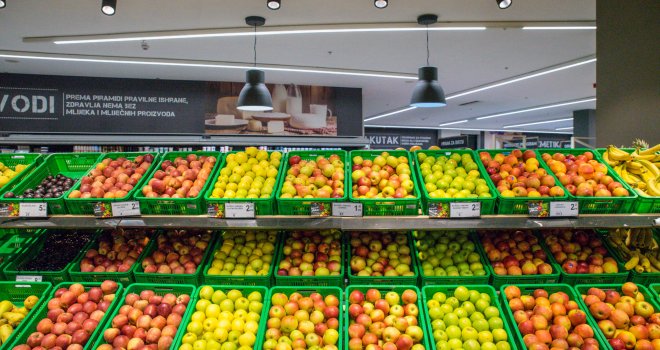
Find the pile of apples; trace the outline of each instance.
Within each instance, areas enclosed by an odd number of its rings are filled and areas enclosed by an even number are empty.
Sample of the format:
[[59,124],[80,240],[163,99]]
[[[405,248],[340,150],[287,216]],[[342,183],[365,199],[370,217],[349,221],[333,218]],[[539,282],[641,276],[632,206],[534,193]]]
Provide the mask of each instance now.
[[145,273],[174,274],[195,274],[204,257],[204,253],[208,247],[211,237],[211,233],[207,231],[197,230],[171,230],[159,235],[156,239],[157,248],[147,257],[142,260],[141,267]]
[[211,265],[207,271],[207,275],[261,276],[268,275],[273,260],[277,235],[277,231],[226,231],[222,238],[222,244],[214,253]]
[[281,292],[274,292],[271,297],[271,305],[268,314],[267,328],[263,345],[264,350],[282,349],[281,343],[289,344],[290,348],[297,349],[313,349],[338,350],[339,338],[340,301],[337,296],[329,294],[324,295],[315,291],[308,296],[304,296],[300,293],[294,292],[288,296]]
[[410,167],[409,160],[406,156],[395,157],[387,152],[383,152],[372,160],[357,156],[352,157],[352,196],[355,198],[414,198],[414,184]]
[[599,349],[599,345],[591,326],[586,323],[586,313],[579,309],[577,302],[570,299],[569,295],[564,292],[557,292],[550,294],[544,289],[540,288],[535,290],[531,295],[523,294],[517,286],[511,285],[504,288],[504,293],[508,302],[508,306],[513,314],[513,320],[517,325],[518,330],[523,336],[523,342],[529,350],[554,349],[569,349],[592,350]]
[[138,229],[130,230],[119,229],[110,231],[104,231],[99,240],[97,248],[91,248],[85,253],[85,257],[81,259],[79,268],[81,272],[125,272],[129,271],[149,242],[152,232],[147,232],[144,230]]
[[275,186],[282,154],[276,151],[269,154],[266,150],[259,150],[255,147],[247,147],[244,152],[231,153],[226,156],[226,165],[220,171],[210,197],[213,198],[269,198]]
[[96,348],[96,350],[134,349],[168,350],[171,346],[183,316],[190,301],[190,295],[186,294],[177,295],[170,293],[158,296],[153,290],[144,290],[139,293],[128,293],[124,299],[124,304],[119,308],[118,313],[112,320],[109,328],[104,331],[103,336],[105,343]]
[[71,350],[82,350],[89,340],[90,335],[95,331],[114,299],[119,286],[115,281],[103,281],[99,287],[88,288],[78,283],[71,284],[68,288],[61,288],[55,291],[54,297],[47,302],[47,317],[40,320],[36,327],[36,331],[29,335],[25,344],[16,345],[13,350],[46,349],[58,348]]
[[225,291],[208,286],[204,286],[199,289],[199,298],[196,303],[195,309],[186,328],[187,333],[183,335],[181,345],[177,350],[226,349],[253,349],[255,344],[263,307],[263,295],[258,291],[253,291],[244,295],[240,290],[234,289]]
[[629,192],[618,182],[608,175],[608,170],[606,165],[595,160],[592,152],[588,151],[580,155],[576,156],[571,154],[565,155],[561,153],[555,153],[551,155],[545,152],[542,156],[543,159],[562,185],[573,195],[583,197],[617,197],[628,196]]
[[656,310],[645,298],[635,283],[626,282],[619,288],[588,288],[587,294],[582,296],[584,302],[587,306],[591,315],[596,321],[602,333],[614,350],[634,349],[639,350],[655,350],[660,349],[660,310]]
[[544,232],[545,242],[557,262],[561,265],[564,272],[568,274],[600,274],[605,273],[610,274],[619,272],[618,265],[614,258],[610,256],[602,241],[594,231],[564,229],[562,230],[553,230]]
[[406,233],[384,232],[350,232],[350,238],[351,256],[350,263],[351,275],[360,276],[414,276],[414,272],[412,262],[412,258],[408,242],[408,237]]
[[174,161],[168,160],[161,161],[160,169],[154,172],[152,177],[147,184],[142,189],[142,193],[145,197],[174,198],[195,198],[199,196],[216,163],[217,159],[212,156],[199,156],[195,154],[190,154],[185,157],[176,157]]
[[533,150],[527,150],[523,153],[520,149],[516,149],[506,156],[502,153],[498,153],[493,157],[487,152],[483,151],[479,153],[480,159],[484,165],[491,179],[502,197],[558,197],[564,195],[564,191],[561,187],[556,185],[556,181],[552,175],[547,174],[546,170],[542,168]]
[[288,158],[289,168],[282,186],[280,198],[342,198],[344,194],[345,165],[340,156],[334,153],[327,158],[321,154],[314,160],[303,160],[299,155],[293,155]]
[[427,300],[427,309],[431,322],[432,335],[437,349],[463,349],[476,350],[480,349],[511,350],[510,340],[505,329],[504,322],[496,305],[488,293],[481,293],[476,290],[471,290],[464,286],[459,286],[449,295],[442,292],[435,292],[432,297]]
[[483,247],[492,265],[495,274],[500,275],[541,275],[552,274],[553,270],[551,265],[548,263],[547,254],[540,245],[537,237],[529,231],[519,231],[487,231],[479,233]]
[[154,159],[152,154],[139,155],[132,161],[122,157],[116,159],[106,158],[99,163],[85,176],[80,179],[80,187],[76,190],[71,191],[68,198],[124,198],[137,184],[144,175],[150,168]]
[[420,152],[417,154],[422,177],[424,180],[424,185],[428,193],[430,198],[491,198],[490,188],[488,186],[485,179],[482,178],[477,164],[469,153],[460,154],[454,153],[448,157],[443,155],[437,157]]
[[341,272],[342,252],[342,236],[341,231],[335,230],[323,230],[319,231],[293,231],[286,239],[282,248],[282,257],[279,262],[277,274],[280,276],[339,276]]
[[349,295],[349,322],[348,329],[349,341],[348,346],[349,350],[371,349],[394,350],[424,350],[423,340],[425,332],[419,322],[420,311],[417,304],[418,296],[414,290],[408,288],[401,293],[392,291],[386,292],[384,296],[379,289],[370,288],[365,293],[360,290],[353,290]]
[[422,272],[424,276],[485,276],[486,272],[475,244],[470,240],[468,231],[421,231],[416,233],[416,245],[418,252],[418,257],[421,264]]

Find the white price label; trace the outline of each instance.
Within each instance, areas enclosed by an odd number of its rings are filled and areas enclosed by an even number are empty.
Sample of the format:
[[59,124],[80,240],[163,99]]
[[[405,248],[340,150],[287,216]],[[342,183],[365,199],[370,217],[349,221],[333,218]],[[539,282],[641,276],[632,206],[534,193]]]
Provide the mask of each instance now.
[[19,217],[47,217],[47,203],[42,202],[40,203],[19,203]]
[[42,276],[33,276],[21,275],[17,275],[16,277],[16,281],[19,282],[42,282]]
[[359,217],[363,216],[363,207],[362,203],[341,202],[337,203],[332,203],[332,215],[340,217]]
[[140,216],[141,214],[139,202],[135,201],[130,201],[126,202],[111,202],[112,217],[119,217]]
[[660,226],[660,218],[656,218],[654,221],[654,226]]
[[248,218],[255,218],[255,204],[251,202],[241,203],[233,202],[229,202],[224,204],[225,208],[224,217],[228,219],[235,218],[247,219]]
[[480,217],[481,211],[481,202],[451,202],[450,205],[450,209],[449,218],[469,218]]
[[549,213],[549,217],[577,217],[579,213],[579,205],[577,201],[568,202],[564,201],[565,202],[550,202]]

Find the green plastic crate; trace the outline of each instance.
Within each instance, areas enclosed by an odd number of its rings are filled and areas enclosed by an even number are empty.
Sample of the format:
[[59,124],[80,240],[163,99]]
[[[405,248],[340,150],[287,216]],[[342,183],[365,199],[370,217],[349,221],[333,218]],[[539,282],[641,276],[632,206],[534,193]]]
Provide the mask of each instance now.
[[32,295],[36,296],[40,299],[28,313],[23,320],[13,331],[9,338],[0,346],[0,350],[7,350],[15,337],[20,334],[22,330],[34,316],[44,302],[51,289],[51,284],[46,282],[22,282],[0,281],[0,300],[7,300],[20,307],[24,306],[23,302],[27,297]]
[[[204,200],[207,207],[214,204],[222,204],[230,202],[251,202],[255,204],[255,215],[272,215],[276,214],[276,205],[275,196],[277,191],[284,176],[282,176],[284,167],[285,158],[283,155],[278,168],[278,173],[271,194],[269,198],[211,198],[211,195],[214,189],[214,185],[218,178],[222,169],[226,166],[226,155],[239,153],[236,151],[227,153],[223,158],[221,163],[211,177],[210,184],[204,194]],[[267,151],[269,155],[276,151]]]
[[[212,248],[215,242],[213,236],[211,239],[205,251],[201,262],[198,266],[195,274],[172,274],[150,273],[145,273],[142,264],[143,260],[150,256],[158,247],[157,244],[157,240],[158,234],[152,238],[152,239],[143,252],[140,259],[136,263],[133,272],[134,280],[139,283],[149,283],[160,284],[164,283],[171,284],[182,284],[199,285],[203,270],[206,265],[213,252]],[[165,232],[160,234],[166,234]]]
[[14,281],[19,276],[41,277],[42,281],[50,282],[53,284],[62,283],[69,280],[68,271],[73,262],[79,259],[81,255],[85,252],[91,241],[93,241],[98,233],[93,233],[91,239],[77,255],[66,265],[60,271],[22,271],[18,270],[18,267],[40,254],[45,243],[48,233],[44,233],[39,237],[32,241],[30,245],[25,247],[19,256],[12,260],[5,266],[4,273],[7,280]]
[[399,285],[380,285],[376,286],[370,285],[349,285],[346,289],[346,296],[344,306],[344,322],[343,343],[347,349],[350,340],[349,335],[347,330],[351,323],[349,314],[347,311],[350,305],[348,298],[353,290],[358,290],[366,294],[367,290],[372,289],[378,289],[383,297],[388,292],[395,292],[400,295],[406,290],[410,289],[416,292],[417,296],[416,304],[419,310],[419,313],[417,317],[419,327],[421,328],[424,334],[421,343],[426,349],[431,349],[432,343],[430,335],[424,324],[425,322],[425,308],[422,301],[422,292],[414,285],[397,284]]
[[[128,271],[124,272],[80,272],[80,263],[90,249],[98,249],[100,241],[101,235],[100,235],[86,247],[83,252],[69,267],[68,272],[71,281],[86,282],[102,282],[106,280],[112,280],[127,285],[133,282],[133,273],[137,266],[139,261],[142,259],[146,251],[146,245],[136,261]],[[157,235],[153,233],[150,238],[149,243]]]
[[[660,272],[638,272],[634,269],[629,271],[628,280],[637,284],[646,285],[660,281]],[[619,264],[625,264],[626,260],[625,260],[617,249],[612,248],[610,251]],[[654,233],[654,240],[658,243],[660,243],[660,238],[657,233]]]
[[[266,321],[268,318],[267,300],[269,300],[269,289],[263,286],[246,286],[224,285],[209,285],[215,290],[221,290],[226,293],[230,290],[235,289],[241,291],[244,297],[246,297],[252,292],[256,291],[261,293],[263,302],[263,306],[260,317],[258,330],[256,335],[255,350],[259,343],[259,339],[263,339],[266,329]],[[192,312],[184,317],[178,329],[184,329],[180,332],[177,332],[177,336],[169,349],[173,350],[178,350],[182,343],[182,339],[186,332],[187,327],[190,322],[191,317],[194,312]],[[194,299],[193,307],[199,299],[199,293],[202,288],[208,285],[201,285],[196,290],[192,299]]]
[[[418,178],[417,180],[421,187],[421,201],[423,214],[428,214],[430,204],[431,205],[446,204],[460,202],[477,202],[481,203],[481,215],[485,215],[494,214],[497,195],[497,191],[491,182],[487,180],[488,175],[485,168],[476,153],[468,148],[463,150],[420,150],[414,151],[415,169],[415,173]],[[486,183],[490,190],[492,198],[484,198],[480,197],[463,199],[445,198],[431,198],[426,188],[418,159],[418,155],[422,153],[434,157],[445,156],[449,157],[452,154],[469,154],[478,166],[478,170],[482,178],[486,180]]]
[[660,283],[654,283],[649,285],[649,289],[653,294],[653,295],[655,298],[657,303],[660,304]]
[[281,238],[281,242],[276,259],[276,264],[273,265],[273,272],[274,284],[278,286],[290,286],[335,287],[344,288],[346,268],[346,257],[347,246],[341,243],[342,257],[340,275],[336,276],[281,276],[277,274],[278,268],[280,263],[284,257],[283,249],[285,240],[290,236],[290,233],[285,233]]
[[[551,274],[543,275],[499,275],[495,273],[492,265],[489,259],[487,265],[485,265],[491,275],[491,280],[490,285],[497,289],[506,284],[535,284],[539,285],[548,284],[554,284],[559,283],[560,277],[559,266],[551,262],[550,258],[548,258],[547,263],[551,266],[553,270]],[[477,247],[482,255],[487,258],[487,255],[480,241]],[[552,255],[541,243],[542,250],[543,248],[547,256]]]
[[600,239],[603,245],[608,252],[608,256],[613,257],[616,262],[620,272],[609,274],[605,273],[599,274],[569,274],[565,272],[550,250],[541,231],[539,234],[539,240],[542,246],[548,254],[548,258],[553,266],[560,272],[560,282],[564,284],[574,285],[583,284],[623,283],[627,281],[629,273],[626,271],[624,266],[617,260],[612,252],[613,250],[604,240],[600,238],[598,234],[594,232],[590,233],[594,236],[592,239]]
[[215,252],[223,245],[223,236],[220,236],[214,244],[212,248],[211,253],[203,269],[202,280],[204,284],[211,285],[233,285],[256,286],[261,286],[270,287],[273,283],[273,278],[274,274],[277,269],[276,261],[280,248],[280,241],[278,233],[273,243],[275,247],[273,254],[273,258],[271,262],[271,266],[268,275],[262,276],[236,275],[211,275],[207,273],[212,264]]
[[14,170],[15,166],[19,164],[27,165],[25,169],[7,182],[7,183],[0,187],[0,194],[3,194],[7,191],[11,191],[16,185],[33,172],[36,167],[40,164],[43,159],[42,155],[31,153],[13,153],[1,154],[0,152],[0,163],[4,164],[5,166]]
[[[11,190],[17,195],[23,194],[25,190],[36,187],[49,175],[55,176],[59,174],[75,179],[76,183],[99,159],[102,153],[61,153],[50,155],[26,177]],[[66,191],[62,196],[55,198],[4,198],[4,193],[0,198],[0,204],[6,204],[10,203],[16,206],[21,202],[34,203],[48,203],[48,215],[67,213],[65,202]]]
[[38,236],[41,230],[30,229],[28,230],[15,230],[1,230],[0,235],[3,235],[0,239],[0,278],[5,280],[4,269],[9,263],[11,261],[21,254],[25,248],[31,244]]
[[[28,337],[35,331],[38,324],[42,319],[46,318],[48,312],[47,301],[44,301],[25,327],[21,329],[21,333],[15,337],[8,348],[12,349],[17,346],[26,342]],[[94,331],[90,336],[83,348],[84,350],[88,350],[92,349],[93,341],[95,339],[101,334],[102,325],[108,320],[110,315],[114,312],[118,305],[120,298],[117,297],[123,293],[123,286],[118,283],[118,288],[115,293],[115,297],[108,308],[103,317]],[[53,298],[56,291],[61,288],[66,288],[75,283],[71,282],[64,282],[57,285],[50,291],[47,299],[49,300]],[[87,290],[92,287],[100,287],[102,283],[92,282],[81,283],[85,288]]]
[[[163,284],[157,285],[136,283],[130,285],[117,297],[120,301],[110,316],[106,317],[107,321],[101,325],[96,338],[90,338],[90,341],[93,345],[91,349],[96,349],[103,344],[107,344],[103,337],[104,331],[112,327],[112,320],[119,312],[119,308],[124,305],[125,297],[129,294],[134,293],[138,294],[145,290],[150,290],[155,292],[155,295],[162,296],[169,293],[175,294],[177,297],[183,294],[187,294],[190,296],[190,300],[182,319],[189,318],[195,307],[195,298],[194,298],[197,287],[193,285],[179,284]],[[174,339],[178,337],[180,333],[185,333],[185,328],[182,327],[183,321],[177,329]]]
[[[641,191],[635,191],[638,197],[634,203],[630,213],[660,213],[660,197],[650,196],[645,193]],[[602,160],[604,154],[607,149],[605,148],[596,149]],[[631,153],[636,150],[633,148],[622,148],[625,152]],[[610,171],[613,171],[613,167],[606,163],[603,163],[607,166]]]
[[[577,285],[573,287],[577,296],[580,309],[584,310],[587,315],[587,319],[590,324],[596,325],[597,322],[590,312],[582,298],[581,295],[586,294],[589,289],[593,287],[605,290],[617,290],[622,296],[624,295],[621,291],[622,284],[597,284],[595,285]],[[654,309],[654,312],[660,312],[660,303],[657,302],[657,297],[648,289],[644,285],[637,284],[640,293],[644,295],[645,301],[649,302]],[[593,327],[595,333],[607,344],[607,339],[598,326]],[[611,347],[605,347],[609,349]]]
[[[579,204],[579,214],[601,214],[624,213],[630,213],[638,197],[635,191],[616,174],[609,166],[607,175],[611,176],[614,180],[620,182],[628,191],[631,195],[624,197],[585,197],[569,195],[570,200],[577,200]],[[577,156],[589,151],[594,155],[594,160],[606,165],[607,168],[607,163],[602,159],[599,153],[591,149],[554,149],[537,149],[537,156],[544,165],[549,169],[546,163],[541,157],[543,153],[553,154],[558,152],[566,155],[571,154]],[[554,177],[557,183],[560,183],[556,176],[550,171],[547,172]]]
[[[150,154],[154,156],[154,159],[150,167],[143,175],[131,191],[123,198],[69,198],[70,193],[75,190],[79,190],[80,186],[80,181],[77,183],[64,195],[66,204],[69,214],[80,215],[94,215],[94,208],[97,203],[104,203],[108,205],[113,202],[126,201],[131,200],[136,192],[141,189],[142,185],[147,181],[148,175],[159,161],[159,154],[154,152],[113,152],[104,154],[101,158],[100,156],[98,160],[90,169],[90,171],[94,169],[97,164],[108,158],[114,160],[121,157],[124,157],[129,160],[133,161],[136,157]],[[85,175],[89,173],[88,171]]]
[[[300,293],[303,297],[307,297],[314,293],[320,293],[324,298],[329,295],[336,296],[339,300],[339,315],[338,319],[339,323],[338,331],[340,335],[337,342],[337,348],[341,350],[348,346],[343,344],[343,338],[342,333],[349,326],[345,321],[345,314],[347,314],[346,310],[342,307],[345,303],[344,293],[342,288],[331,286],[321,286],[293,287],[276,286],[271,288],[269,290],[264,308],[266,315],[267,315],[272,305],[271,300],[272,295],[276,293],[284,293],[288,298],[295,292]],[[265,333],[267,330],[266,322],[260,322],[260,326],[263,326],[263,332],[260,332],[254,347],[255,350],[261,350],[265,341]]]
[[[350,285],[417,285],[419,277],[418,267],[414,255],[414,243],[412,237],[409,233],[405,233],[412,260],[410,266],[410,270],[415,274],[412,276],[361,276],[353,275],[350,267],[346,269],[346,274]],[[345,260],[347,266],[350,266],[350,264],[352,253],[349,241],[351,236],[347,236],[344,249],[347,258]]]
[[423,271],[422,266],[422,262],[419,258],[419,253],[417,245],[418,239],[415,238],[415,244],[413,244],[414,250],[414,259],[418,269],[419,275],[419,283],[422,287],[429,285],[487,285],[490,279],[491,274],[486,266],[490,263],[488,260],[476,246],[481,245],[478,239],[473,233],[469,233],[467,238],[475,244],[475,251],[480,257],[480,261],[484,267],[486,274],[482,276],[426,276]]
[[[451,296],[458,287],[463,285],[429,285],[422,288],[421,296],[422,295],[423,312],[424,318],[423,322],[425,329],[425,333],[429,335],[429,339],[432,339],[433,330],[431,324],[431,320],[428,311],[427,302],[433,299],[433,295],[438,292],[446,293],[447,297]],[[496,290],[492,287],[488,285],[467,285],[468,290],[475,290],[481,293],[487,294],[491,300],[491,305],[498,309],[503,324],[503,328],[507,335],[507,342],[509,343],[512,350],[518,349],[515,342],[510,325],[506,321],[506,317],[502,305],[500,305]],[[435,350],[437,349],[435,341],[431,341],[428,349]]]
[[413,194],[414,198],[370,198],[366,199],[353,197],[352,190],[353,180],[352,182],[351,171],[347,172],[348,184],[345,191],[349,193],[349,199],[354,202],[358,202],[363,204],[363,216],[414,216],[419,215],[419,210],[421,197],[420,192],[420,184],[416,175],[413,159],[409,151],[401,150],[354,150],[350,152],[350,165],[347,169],[352,169],[352,159],[356,156],[360,156],[364,159],[372,160],[384,152],[388,152],[392,156],[398,157],[403,156],[407,158],[411,173],[410,178],[414,185]]
[[[277,208],[278,214],[283,215],[311,215],[311,207],[312,203],[320,203],[330,207],[332,202],[348,202],[348,196],[349,188],[350,169],[348,166],[349,161],[347,152],[342,150],[324,151],[319,150],[317,151],[300,151],[288,152],[284,161],[286,165],[281,175],[281,179],[276,192]],[[344,196],[340,198],[280,198],[283,185],[286,180],[287,173],[290,167],[288,166],[290,158],[297,155],[303,160],[314,160],[319,156],[323,156],[328,159],[331,155],[338,155],[344,164],[345,168],[344,191]]]
[[[537,285],[522,284],[516,285],[521,291],[521,295],[531,295],[535,290],[540,288],[546,290],[550,294],[558,292],[565,292],[569,297],[569,299],[578,303],[579,308],[587,314],[589,314],[589,310],[581,302],[581,298],[569,284],[553,284]],[[512,332],[513,333],[519,349],[526,349],[521,332],[519,331],[510,308],[509,309],[504,290],[508,285],[503,285],[500,289],[500,303]],[[609,345],[600,332],[597,323],[589,317],[587,317],[587,324],[594,330],[594,337],[598,342],[601,349],[608,349]]]
[[[215,182],[212,177],[222,160],[222,153],[210,151],[197,151],[195,152],[168,152],[161,156],[157,163],[157,166],[152,166],[150,171],[145,175],[144,180],[137,188],[134,197],[140,204],[141,214],[146,215],[198,215],[206,213],[207,209],[204,205],[204,194],[210,185]],[[194,154],[198,156],[212,156],[216,158],[216,162],[211,170],[210,174],[198,196],[194,198],[155,198],[145,197],[142,193],[142,188],[152,179],[154,174],[160,167],[164,160],[168,160],[172,161],[178,157],[185,157],[190,154]]]
[[[498,214],[522,214],[527,215],[529,212],[529,202],[540,202],[547,203],[555,201],[567,201],[569,197],[567,196],[568,191],[557,181],[557,185],[563,189],[565,193],[563,196],[555,197],[502,197],[500,193],[496,189],[497,198],[497,210]],[[498,149],[490,150],[480,149],[475,152],[478,158],[481,152],[485,152],[493,156],[499,153],[506,155],[510,154],[512,150],[510,149]],[[552,174],[550,170],[542,160],[538,154],[537,158],[539,162],[539,168],[545,169],[548,174]],[[493,183],[492,179],[488,176],[487,181],[494,189],[497,185]],[[521,152],[525,152],[527,149],[520,149]]]

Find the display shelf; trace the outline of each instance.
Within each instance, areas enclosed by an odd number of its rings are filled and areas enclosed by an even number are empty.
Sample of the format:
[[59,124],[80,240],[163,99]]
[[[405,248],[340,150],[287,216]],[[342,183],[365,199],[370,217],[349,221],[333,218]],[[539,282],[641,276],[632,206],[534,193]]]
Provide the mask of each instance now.
[[576,218],[538,219],[520,215],[493,215],[483,216],[479,219],[430,219],[426,216],[359,217],[361,218],[337,217],[314,218],[307,216],[261,216],[255,219],[216,219],[204,215],[194,216],[144,216],[132,218],[118,218],[100,219],[90,216],[80,216],[70,215],[52,216],[46,219],[0,217],[0,229],[68,228],[87,229],[95,228],[102,229],[121,227],[180,228],[197,228],[220,229],[225,228],[248,229],[336,229],[360,231],[371,230],[390,230],[395,231],[415,229],[424,230],[459,229],[533,229],[556,228],[584,228],[653,227],[660,214],[586,214]]

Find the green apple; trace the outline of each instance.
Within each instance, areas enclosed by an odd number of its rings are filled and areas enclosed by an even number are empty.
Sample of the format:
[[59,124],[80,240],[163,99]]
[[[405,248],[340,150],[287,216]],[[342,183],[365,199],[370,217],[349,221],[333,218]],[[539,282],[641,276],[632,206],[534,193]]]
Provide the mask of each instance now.
[[505,341],[501,341],[496,343],[496,349],[499,350],[511,350],[511,347],[509,343]]
[[[443,340],[441,340],[436,342],[436,349],[439,350],[448,350],[450,349],[447,341]],[[495,348],[494,350],[496,350]]]
[[441,341],[441,340],[446,341],[449,339],[447,333],[443,330],[438,329],[433,332],[433,337],[436,342]]
[[481,348],[480,344],[477,340],[473,339],[469,339],[465,340],[464,338],[462,348],[465,350],[480,350]]
[[489,331],[490,328],[487,320],[483,319],[478,319],[480,320],[473,321],[472,325],[477,331],[481,332],[485,331]]
[[[490,320],[492,318],[501,316],[500,315],[499,310],[496,308],[498,307],[490,306],[483,310],[483,312],[485,317]],[[499,328],[501,327],[497,327],[495,328]]]
[[481,350],[497,350],[497,348],[495,344],[491,342],[487,342],[482,344],[481,345]]
[[485,316],[480,312],[479,311],[475,311],[471,316],[470,314],[470,319],[473,323],[474,322],[478,320],[485,320]]
[[460,304],[458,299],[455,297],[449,297],[445,302],[445,304],[452,305],[450,306],[454,309],[458,308]]
[[448,341],[448,345],[450,349],[462,349],[463,344],[461,340],[457,338],[453,338],[455,339],[451,339]]
[[479,299],[480,301],[480,294],[478,291],[474,290],[470,290],[469,293],[469,301],[474,304],[476,304]]
[[476,311],[475,305],[473,303],[469,301],[466,301],[462,303],[461,308],[463,308],[467,313],[469,317],[472,314]]
[[470,319],[465,317],[463,318],[459,318],[458,325],[461,329],[467,328],[468,327],[472,327],[472,323]]
[[461,328],[455,325],[449,325],[446,330],[446,333],[449,339],[461,339],[462,335],[462,333]]
[[501,318],[499,317],[493,317],[489,319],[488,320],[489,326],[491,330],[503,328],[504,326],[504,324]]
[[477,340],[479,337],[479,332],[474,328],[469,326],[462,328],[461,335],[464,342],[467,340]]
[[451,313],[446,313],[443,318],[444,323],[448,326],[446,327],[449,328],[449,326],[456,326],[458,323],[459,318],[458,317],[456,314],[449,312]]
[[487,300],[481,298],[475,302],[475,309],[480,312],[483,312],[486,308],[490,306],[490,302]]
[[482,344],[486,342],[493,342],[494,337],[492,333],[490,331],[484,330],[486,331],[480,331],[478,334],[478,342]]
[[443,332],[446,328],[446,325],[442,319],[436,319],[431,322],[432,329],[436,330],[443,330]]
[[505,330],[501,328],[497,328],[499,329],[494,329],[492,332],[493,338],[495,342],[507,341],[508,340],[508,336]]

